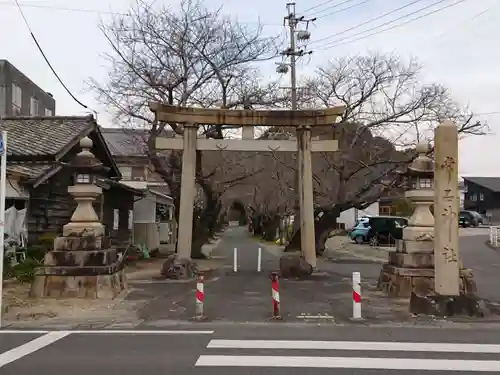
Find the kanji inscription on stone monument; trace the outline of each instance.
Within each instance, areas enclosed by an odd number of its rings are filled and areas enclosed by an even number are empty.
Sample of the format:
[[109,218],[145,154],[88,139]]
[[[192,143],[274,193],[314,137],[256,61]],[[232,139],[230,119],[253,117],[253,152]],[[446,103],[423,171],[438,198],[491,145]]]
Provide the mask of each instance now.
[[460,292],[460,275],[458,249],[459,239],[458,214],[459,210],[458,179],[458,131],[456,125],[450,121],[445,121],[438,126],[435,131],[435,173],[434,177],[435,193],[434,215],[435,219],[434,255],[435,265],[435,292],[440,295],[449,296],[457,296]]

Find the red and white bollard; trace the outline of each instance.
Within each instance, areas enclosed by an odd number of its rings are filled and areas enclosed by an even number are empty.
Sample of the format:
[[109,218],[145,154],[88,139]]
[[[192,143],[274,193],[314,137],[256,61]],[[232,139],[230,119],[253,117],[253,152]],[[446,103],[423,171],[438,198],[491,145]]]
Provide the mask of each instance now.
[[272,274],[272,290],[273,312],[273,318],[276,319],[281,319],[280,310],[280,305],[279,288],[278,275],[275,271]]
[[203,318],[204,296],[204,278],[202,275],[198,275],[196,293],[196,318],[201,319],[199,318]]
[[352,276],[353,300],[353,314],[352,318],[355,319],[362,319],[361,306],[361,283],[360,272],[353,272]]

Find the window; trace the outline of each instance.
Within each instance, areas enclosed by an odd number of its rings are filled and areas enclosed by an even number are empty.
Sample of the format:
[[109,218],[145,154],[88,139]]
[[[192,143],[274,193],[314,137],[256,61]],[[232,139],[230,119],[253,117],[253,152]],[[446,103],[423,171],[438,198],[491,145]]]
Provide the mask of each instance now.
[[477,201],[477,195],[476,194],[472,194],[471,197],[471,199],[469,200],[473,201]]
[[119,167],[121,173],[124,180],[131,180],[132,172],[132,168],[130,167]]
[[91,183],[91,179],[89,174],[77,174],[76,182],[79,184],[87,184]]
[[48,117],[53,116],[54,116],[54,114],[52,110],[51,109],[47,109],[46,107],[45,112],[45,116],[50,116]]
[[12,105],[12,116],[21,116],[21,108],[13,104]]
[[0,86],[0,116],[4,116],[7,114],[6,111],[6,87],[1,85]]
[[484,193],[480,193],[479,195],[479,199],[480,201],[484,201]]
[[143,166],[133,166],[132,169],[131,173],[132,175],[132,180],[137,181],[144,181],[146,180],[145,171],[145,167]]
[[422,188],[432,188],[432,179],[428,178],[420,178],[419,181],[419,187]]
[[12,85],[12,103],[13,107],[15,107],[19,109],[20,112],[22,105],[22,88],[14,83]]
[[464,193],[467,193],[468,191],[468,186],[466,183],[464,186]]
[[389,206],[379,206],[379,213],[382,215],[390,215],[391,213],[391,207]]
[[30,116],[36,116],[38,115],[39,105],[38,101],[35,97],[31,97],[30,100]]

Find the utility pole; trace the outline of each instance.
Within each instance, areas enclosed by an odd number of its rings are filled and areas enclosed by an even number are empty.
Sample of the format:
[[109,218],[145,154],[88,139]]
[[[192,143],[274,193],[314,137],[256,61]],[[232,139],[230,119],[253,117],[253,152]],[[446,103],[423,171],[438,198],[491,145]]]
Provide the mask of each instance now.
[[292,110],[297,110],[297,99],[296,76],[296,49],[295,36],[296,28],[298,21],[295,15],[295,3],[288,3],[287,6],[288,16],[284,18],[288,20],[290,35],[290,49],[287,55],[290,56],[290,62],[291,72],[290,70],[291,78],[291,92]]
[[[300,224],[301,238],[301,252],[314,269],[316,265],[314,231],[314,214],[312,190],[312,185],[308,184],[304,185],[303,179],[309,179],[310,168],[304,168],[305,165],[310,165],[310,150],[305,152],[306,145],[310,145],[311,134],[310,129],[304,130],[300,126],[297,130],[297,136],[299,148],[298,155],[298,167],[295,176],[296,198],[295,202],[294,231],[298,230]],[[310,33],[308,30],[309,23],[315,21],[315,19],[307,19],[303,16],[298,17],[296,13],[295,3],[286,3],[287,14],[284,18],[284,27],[288,24],[290,35],[290,46],[281,53],[284,58],[289,57],[289,62],[278,63],[277,72],[283,74],[288,73],[288,67],[290,67],[291,88],[291,102],[292,110],[297,110],[297,88],[296,65],[297,59],[305,55],[310,55],[312,51],[305,51],[305,48],[297,49],[297,42],[307,42],[310,38]],[[299,29],[299,24],[305,24],[305,29]],[[310,234],[307,237],[314,236],[311,238],[306,238],[306,232]]]
[[[303,48],[297,49],[297,42],[307,42],[310,38],[310,33],[308,30],[308,26],[310,22],[314,22],[317,18],[307,19],[303,16],[297,17],[295,7],[296,3],[287,3],[286,6],[287,12],[287,16],[284,17],[284,26],[288,25],[290,34],[290,42],[289,47],[281,52],[282,56],[290,58],[288,62],[284,62],[278,63],[277,72],[283,74],[288,73],[288,67],[290,67],[291,89],[291,98],[292,110],[297,110],[297,92],[296,63],[298,58],[303,56],[312,54],[312,51],[307,51]],[[297,29],[301,23],[306,25],[306,29]]]

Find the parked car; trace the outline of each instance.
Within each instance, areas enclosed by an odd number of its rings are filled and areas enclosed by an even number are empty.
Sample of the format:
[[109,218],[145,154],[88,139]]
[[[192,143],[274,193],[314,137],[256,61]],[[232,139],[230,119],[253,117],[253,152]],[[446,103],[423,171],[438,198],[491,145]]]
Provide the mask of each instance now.
[[355,225],[352,229],[348,231],[348,235],[352,240],[358,244],[361,244],[367,241],[366,236],[368,232],[369,228],[369,217],[363,217],[358,219]]
[[468,227],[472,226],[476,227],[482,224],[483,224],[483,218],[480,214],[475,211],[463,210],[461,210],[459,214],[459,226],[464,227]]
[[371,246],[377,246],[380,244],[387,245],[391,245],[395,244],[395,241],[403,238],[403,228],[408,225],[408,219],[403,217],[389,216],[377,216],[369,218],[369,229],[365,239],[370,243]]

